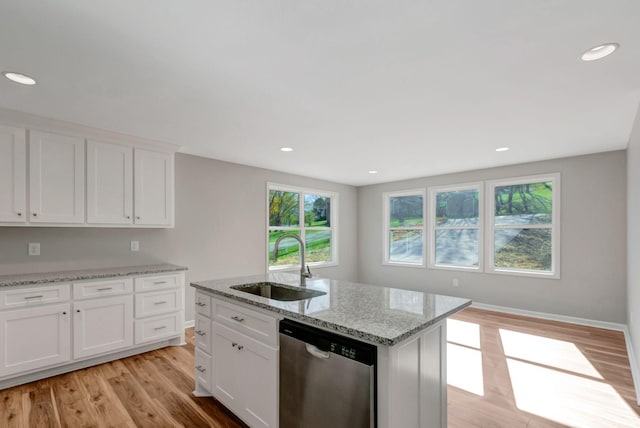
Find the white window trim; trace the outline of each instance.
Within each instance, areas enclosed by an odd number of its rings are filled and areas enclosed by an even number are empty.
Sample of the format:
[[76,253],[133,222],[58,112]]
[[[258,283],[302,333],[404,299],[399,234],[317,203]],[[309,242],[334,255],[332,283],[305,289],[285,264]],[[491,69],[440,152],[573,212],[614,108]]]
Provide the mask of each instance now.
[[[388,192],[383,192],[383,243],[384,247],[383,254],[383,265],[391,266],[425,268],[427,259],[426,234],[426,189],[423,188],[419,189],[415,189],[402,191]],[[423,223],[422,227],[412,227],[407,229],[422,229],[422,249],[423,247],[422,263],[412,263],[389,261],[389,237],[391,228],[390,225],[390,197],[414,196],[419,194],[423,199]]]
[[[484,243],[484,222],[484,194],[482,182],[468,183],[453,185],[429,187],[429,204],[430,208],[429,217],[429,250],[428,267],[431,269],[436,269],[460,271],[473,272],[483,272],[484,260],[483,241]],[[477,227],[460,227],[440,228],[443,229],[478,229],[478,267],[473,267],[436,264],[435,259],[435,249],[436,241],[435,237],[436,225],[436,211],[437,207],[436,200],[436,194],[439,193],[461,191],[464,190],[477,190],[479,197],[479,204],[478,209],[479,217]]]
[[266,182],[266,232],[264,233],[266,244],[266,271],[268,272],[300,270],[300,264],[292,265],[270,266],[270,260],[271,256],[269,242],[269,230],[274,229],[296,231],[300,231],[301,238],[305,243],[305,234],[304,230],[324,230],[327,228],[317,227],[304,227],[304,216],[299,218],[300,227],[289,227],[283,226],[271,227],[269,223],[269,194],[270,190],[275,190],[299,193],[301,194],[300,205],[303,215],[304,209],[304,194],[309,194],[327,197],[331,198],[331,246],[331,251],[332,259],[328,262],[314,262],[306,264],[311,267],[320,268],[338,266],[338,212],[339,194],[336,192],[282,184],[271,182]]
[[[486,206],[486,218],[485,223],[487,232],[485,242],[486,262],[485,271],[488,273],[543,278],[560,279],[560,240],[561,232],[560,227],[561,221],[561,178],[560,173],[551,173],[531,176],[517,177],[487,181],[485,194],[488,195]],[[495,203],[494,192],[496,187],[532,183],[544,182],[551,181],[553,186],[552,195],[552,221],[551,225],[552,237],[552,268],[551,272],[546,272],[522,269],[504,268],[496,268],[494,265],[494,234],[495,230],[494,223]],[[548,229],[549,225],[529,225],[525,228],[531,229],[535,228]]]

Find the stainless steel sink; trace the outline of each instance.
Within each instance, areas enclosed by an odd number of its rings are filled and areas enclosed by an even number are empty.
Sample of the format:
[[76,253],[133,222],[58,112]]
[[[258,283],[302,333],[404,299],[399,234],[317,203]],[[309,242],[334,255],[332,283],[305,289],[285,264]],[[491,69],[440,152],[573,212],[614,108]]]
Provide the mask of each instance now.
[[294,301],[307,299],[324,295],[326,294],[325,292],[311,289],[307,289],[270,282],[260,282],[258,283],[254,283],[232,286],[231,288],[236,290],[271,299],[282,301]]

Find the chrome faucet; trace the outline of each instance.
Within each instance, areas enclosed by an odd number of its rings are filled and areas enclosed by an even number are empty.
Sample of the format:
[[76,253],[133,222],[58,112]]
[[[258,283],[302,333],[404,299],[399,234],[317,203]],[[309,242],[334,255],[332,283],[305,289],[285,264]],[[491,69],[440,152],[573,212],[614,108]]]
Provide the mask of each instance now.
[[298,241],[300,249],[300,259],[301,263],[300,272],[300,285],[304,287],[306,284],[306,278],[311,278],[312,276],[309,267],[305,265],[305,247],[304,243],[300,237],[294,234],[283,234],[275,241],[273,253],[273,261],[277,262],[279,244],[283,239],[288,238],[292,238]]

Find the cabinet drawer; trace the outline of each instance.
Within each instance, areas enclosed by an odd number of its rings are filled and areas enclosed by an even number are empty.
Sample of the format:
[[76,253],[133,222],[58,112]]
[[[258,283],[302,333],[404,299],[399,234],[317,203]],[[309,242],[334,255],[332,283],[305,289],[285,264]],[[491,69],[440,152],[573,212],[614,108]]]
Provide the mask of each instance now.
[[276,318],[237,305],[212,298],[212,317],[214,321],[217,321],[247,335],[273,346],[277,346],[277,325]]
[[178,274],[154,276],[135,278],[135,291],[138,292],[154,291],[169,288],[173,288],[182,286],[183,280],[183,274]]
[[0,309],[4,309],[15,308],[45,304],[68,301],[70,298],[70,284],[59,284],[26,288],[11,288],[5,291],[0,291]]
[[195,342],[196,347],[209,354],[213,353],[212,352],[211,345],[211,321],[207,318],[200,315],[196,315],[194,332]]
[[195,304],[196,312],[207,317],[211,318],[211,297],[199,291],[196,291],[195,300]]
[[174,313],[140,320],[135,320],[135,344],[138,344],[152,341],[174,336],[180,334],[180,313]]
[[132,293],[133,289],[133,278],[124,278],[122,279],[118,279],[102,281],[78,282],[73,284],[73,299],[81,299],[99,296],[106,296],[122,294]]
[[135,314],[136,318],[176,311],[181,309],[182,297],[182,289],[175,289],[152,293],[137,294],[135,297]]
[[212,368],[212,357],[196,347],[195,354],[195,379],[198,384],[211,393],[211,386],[212,380],[211,376]]

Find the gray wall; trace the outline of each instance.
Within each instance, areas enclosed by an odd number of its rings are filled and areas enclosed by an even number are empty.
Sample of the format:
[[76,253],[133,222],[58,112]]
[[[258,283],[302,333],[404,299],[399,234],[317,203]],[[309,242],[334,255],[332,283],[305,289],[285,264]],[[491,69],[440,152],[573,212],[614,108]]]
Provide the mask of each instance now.
[[[453,174],[361,187],[358,193],[359,281],[466,297],[482,303],[617,323],[626,323],[626,151],[611,152]],[[561,279],[557,280],[491,274],[382,265],[383,251],[382,244],[383,192],[538,174],[561,172]],[[459,287],[452,287],[453,278],[459,278]]]
[[[125,265],[162,261],[188,266],[187,280],[192,281],[262,273],[266,271],[266,181],[339,192],[339,266],[314,269],[315,274],[334,278],[356,280],[357,226],[357,191],[355,187],[177,153],[175,162],[176,210],[176,229],[20,228],[0,227],[0,274]],[[186,308],[186,320],[193,319],[194,293],[192,287],[187,287]],[[41,257],[27,257],[28,242],[41,242]],[[134,253],[129,251],[130,240],[140,240],[140,253]]]
[[628,268],[627,289],[627,310],[628,324],[633,351],[635,355],[637,373],[640,373],[640,335],[640,110],[639,108],[627,151],[627,186],[628,202],[627,225],[628,232],[627,261]]

